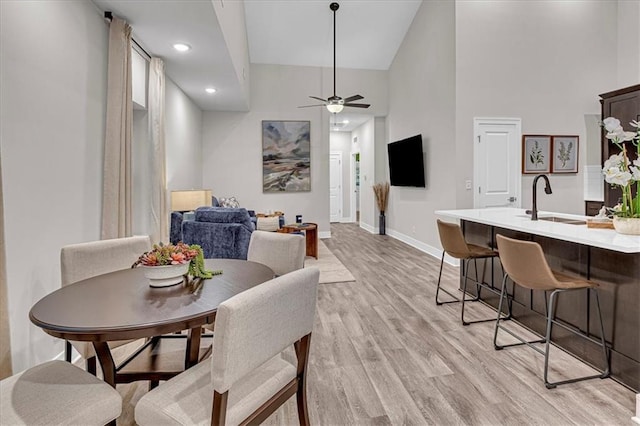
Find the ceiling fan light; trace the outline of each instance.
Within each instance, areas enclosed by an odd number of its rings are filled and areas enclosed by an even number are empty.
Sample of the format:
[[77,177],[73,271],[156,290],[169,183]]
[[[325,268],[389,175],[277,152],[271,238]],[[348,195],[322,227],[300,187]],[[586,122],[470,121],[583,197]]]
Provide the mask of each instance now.
[[328,111],[331,113],[339,113],[343,110],[344,106],[341,104],[327,104],[326,106]]

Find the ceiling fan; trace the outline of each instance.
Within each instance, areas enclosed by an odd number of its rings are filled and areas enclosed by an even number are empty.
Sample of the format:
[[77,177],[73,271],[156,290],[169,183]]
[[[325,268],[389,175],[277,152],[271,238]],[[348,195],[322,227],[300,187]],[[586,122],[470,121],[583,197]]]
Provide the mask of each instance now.
[[358,103],[352,103],[355,101],[363,99],[363,96],[357,94],[344,98],[342,98],[336,95],[336,12],[339,8],[339,4],[335,2],[332,2],[329,7],[333,12],[333,89],[333,96],[326,99],[314,96],[308,96],[311,98],[323,102],[322,104],[318,104],[302,106],[298,108],[303,108],[321,106],[326,106],[329,112],[334,113],[338,113],[342,111],[344,107],[369,108],[370,104]]

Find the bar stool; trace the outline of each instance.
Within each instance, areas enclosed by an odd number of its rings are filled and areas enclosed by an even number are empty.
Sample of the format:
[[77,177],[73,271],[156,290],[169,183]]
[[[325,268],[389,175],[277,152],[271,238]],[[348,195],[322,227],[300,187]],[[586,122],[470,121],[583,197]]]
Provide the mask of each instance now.
[[[473,321],[465,321],[464,315],[465,301],[478,301],[480,298],[480,291],[482,287],[486,288],[494,293],[499,294],[499,292],[490,287],[478,278],[478,272],[477,259],[484,259],[482,275],[483,280],[486,269],[487,259],[498,258],[498,251],[472,244],[466,242],[459,225],[442,221],[438,219],[437,223],[441,244],[443,248],[435,299],[437,305],[452,303],[462,302],[461,311],[461,318],[463,326],[473,323],[493,321],[493,318]],[[461,260],[464,273],[463,282],[463,296],[460,300],[454,295],[440,286],[445,253],[457,259]],[[466,298],[467,280],[475,281],[476,287],[476,298]],[[470,260],[474,260],[475,274],[475,279],[468,277],[468,268]],[[454,300],[441,302],[438,298],[440,290],[452,297]],[[508,315],[502,318],[504,320],[511,319],[511,303],[508,304]]]
[[[610,375],[608,354],[604,337],[604,329],[597,288],[597,284],[591,281],[569,276],[551,270],[545,258],[541,247],[538,243],[513,239],[497,234],[497,243],[503,267],[506,272],[504,276],[499,306],[500,311],[503,302],[507,279],[508,277],[516,284],[531,290],[538,290],[551,291],[546,309],[547,323],[545,339],[527,341],[501,325],[499,315],[496,322],[494,334],[494,347],[497,351],[507,347],[525,345],[544,355],[544,384],[549,389],[554,388],[558,385],[596,378],[606,378]],[[605,369],[600,374],[553,382],[548,382],[549,347],[550,349],[552,327],[555,324],[602,347]],[[555,319],[555,307],[559,293],[584,289],[593,290],[595,294],[596,305],[600,322],[600,342],[574,328]],[[505,331],[521,342],[502,346],[497,344],[498,329]],[[535,347],[532,343],[545,343],[545,350]]]

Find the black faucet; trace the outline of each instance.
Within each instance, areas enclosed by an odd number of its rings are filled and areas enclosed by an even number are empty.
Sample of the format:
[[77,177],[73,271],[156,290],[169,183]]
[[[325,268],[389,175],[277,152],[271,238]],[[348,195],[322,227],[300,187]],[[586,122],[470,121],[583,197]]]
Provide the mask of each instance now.
[[548,178],[545,174],[540,174],[535,177],[533,181],[533,189],[532,191],[533,199],[531,215],[531,221],[538,221],[537,200],[537,193],[536,189],[538,180],[542,177],[545,181],[545,194],[552,194],[552,189]]

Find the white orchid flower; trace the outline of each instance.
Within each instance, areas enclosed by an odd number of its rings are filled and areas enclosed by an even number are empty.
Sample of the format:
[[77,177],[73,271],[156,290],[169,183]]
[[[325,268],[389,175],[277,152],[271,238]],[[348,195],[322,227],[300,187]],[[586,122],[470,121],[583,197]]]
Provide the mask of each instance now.
[[628,184],[631,179],[631,173],[625,171],[621,171],[618,167],[613,167],[605,171],[605,181],[609,183],[614,185],[625,186]]
[[622,154],[614,154],[610,156],[610,158],[605,161],[603,169],[608,169],[612,167],[618,167],[622,164],[624,159]]
[[635,120],[632,120],[630,123],[631,126],[636,128],[640,129],[640,122]]
[[636,133],[624,131],[622,127],[620,127],[606,134],[606,138],[611,140],[617,143],[627,141],[631,141],[636,137]]
[[612,117],[608,117],[603,120],[603,124],[606,130],[610,133],[617,129],[617,128],[621,127],[620,121],[617,119]]
[[631,166],[630,165],[629,170],[631,173],[631,180],[636,181],[640,181],[640,167],[635,166]]

